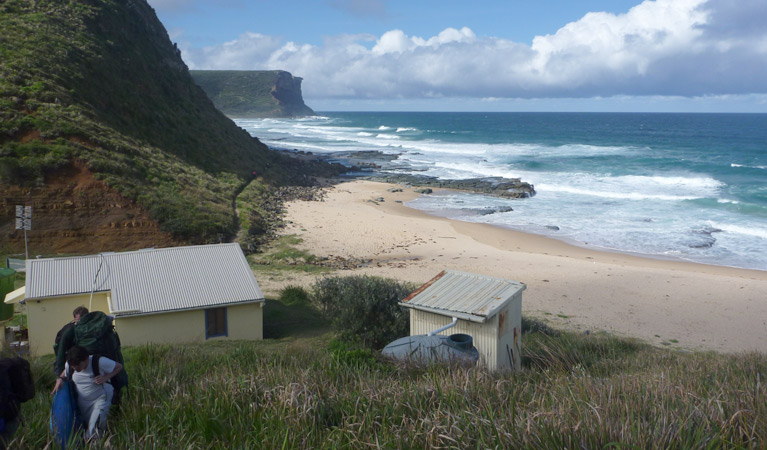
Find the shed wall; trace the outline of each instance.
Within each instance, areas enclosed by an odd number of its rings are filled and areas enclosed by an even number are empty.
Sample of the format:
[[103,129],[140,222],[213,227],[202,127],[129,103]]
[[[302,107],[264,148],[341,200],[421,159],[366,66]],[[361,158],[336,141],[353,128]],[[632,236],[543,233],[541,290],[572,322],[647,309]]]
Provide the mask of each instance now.
[[74,309],[80,306],[88,307],[92,311],[101,311],[109,314],[108,303],[109,292],[100,292],[93,295],[92,307],[90,305],[90,293],[61,297],[54,297],[35,300],[29,299],[25,301],[25,306],[28,320],[29,346],[31,356],[41,356],[53,353],[53,346],[56,334],[67,323],[73,319],[72,313]]
[[[440,333],[442,335],[449,335],[457,333],[464,333],[472,336],[474,345],[477,349],[480,355],[479,363],[491,370],[517,370],[521,368],[521,318],[522,292],[520,291],[511,298],[503,309],[484,323],[480,323],[459,319],[455,326]],[[453,319],[448,316],[410,308],[410,335],[427,334],[431,331],[450,323]]]
[[501,369],[513,369],[517,370],[521,368],[521,312],[522,294],[520,292],[515,295],[512,298],[500,312],[495,316],[498,322],[497,333],[497,358],[496,368]]
[[[479,363],[491,370],[496,369],[498,359],[497,330],[498,320],[497,315],[484,323],[480,323],[459,319],[455,326],[438,334],[443,335],[449,335],[457,333],[463,333],[472,336],[474,345],[479,353]],[[450,323],[453,319],[447,316],[410,308],[410,335],[416,335],[427,334],[431,331]]]
[[[151,343],[171,343],[202,342],[206,340],[205,331],[205,309],[181,311],[131,317],[120,317],[115,320],[115,326],[123,346],[130,346]],[[263,338],[263,310],[260,303],[250,303],[245,305],[227,306],[227,336],[214,337],[208,340],[234,339],[243,340],[259,340]]]

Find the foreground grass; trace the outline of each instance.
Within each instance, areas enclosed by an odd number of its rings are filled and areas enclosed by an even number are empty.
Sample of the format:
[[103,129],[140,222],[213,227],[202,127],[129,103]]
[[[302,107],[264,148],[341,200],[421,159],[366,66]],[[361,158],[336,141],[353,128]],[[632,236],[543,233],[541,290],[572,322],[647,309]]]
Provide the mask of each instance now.
[[[272,339],[259,342],[214,342],[176,346],[156,345],[125,349],[126,365],[130,369],[131,386],[120,413],[110,419],[110,432],[96,448],[367,448],[767,448],[767,391],[761,378],[767,371],[767,356],[762,354],[724,355],[709,353],[681,354],[632,341],[605,336],[556,333],[537,323],[527,323],[524,338],[524,370],[518,373],[490,373],[479,369],[436,366],[427,368],[397,367],[366,351],[348,351],[338,344],[330,345],[330,336]],[[50,445],[48,418],[54,377],[50,370],[50,357],[32,361],[40,393],[23,406],[25,422],[17,434],[16,448],[42,448]]]

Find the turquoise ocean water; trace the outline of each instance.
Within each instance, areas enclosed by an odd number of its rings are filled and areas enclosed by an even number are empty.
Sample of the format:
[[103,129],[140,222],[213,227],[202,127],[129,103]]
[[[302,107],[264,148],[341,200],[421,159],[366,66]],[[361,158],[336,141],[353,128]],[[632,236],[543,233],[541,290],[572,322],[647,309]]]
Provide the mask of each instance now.
[[[508,200],[472,194],[454,192],[423,196],[407,205],[437,215],[545,235],[579,245],[600,249],[720,265],[767,270],[767,114],[535,113],[477,113],[379,112],[347,113],[334,112],[303,119],[236,119],[237,123],[271,147],[329,154],[373,149],[393,157],[382,170],[422,174],[447,179],[495,176],[521,179],[535,185],[537,195],[530,199]],[[509,207],[514,211],[490,213]]]

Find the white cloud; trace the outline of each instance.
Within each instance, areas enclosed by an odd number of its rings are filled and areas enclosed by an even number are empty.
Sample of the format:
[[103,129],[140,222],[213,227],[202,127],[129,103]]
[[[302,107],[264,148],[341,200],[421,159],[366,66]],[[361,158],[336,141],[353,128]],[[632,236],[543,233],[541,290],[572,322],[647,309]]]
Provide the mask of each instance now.
[[182,55],[190,69],[229,70],[254,70],[263,69],[263,63],[277,52],[293,50],[292,43],[283,46],[280,39],[276,37],[262,35],[257,33],[248,32],[241,35],[235,40],[216,46],[212,46],[201,49],[190,49],[182,45]]
[[439,33],[438,35],[427,40],[419,37],[408,37],[402,30],[395,30],[389,31],[383,34],[371,51],[373,55],[383,55],[391,53],[397,53],[401,54],[422,47],[438,48],[443,45],[453,43],[467,43],[472,42],[477,38],[469,28],[465,27],[460,30],[452,28],[448,28]]
[[530,45],[489,37],[479,37],[469,28],[448,28],[433,37],[408,36],[403,30],[391,30],[377,38],[369,35],[346,35],[329,38],[320,46],[302,45],[255,33],[245,33],[235,40],[218,46],[201,49],[184,49],[184,57],[191,68],[222,69],[282,69],[304,78],[304,96],[314,98],[355,98],[378,99],[459,97],[468,98],[510,98],[646,96],[672,95],[689,97],[767,93],[767,26],[767,4],[762,0],[745,0],[736,3],[725,0],[647,0],[625,14],[589,13],[579,20],[565,25],[554,34],[536,37]]
[[635,93],[636,88],[627,85],[651,79],[664,69],[655,63],[671,57],[701,52],[700,38],[703,33],[699,27],[707,22],[707,14],[699,8],[703,0],[659,0],[655,2],[647,1],[633,8],[627,14],[589,13],[578,21],[566,25],[553,35],[539,36],[533,40],[532,49],[536,54],[532,64],[532,70],[541,77],[542,87],[548,86],[573,93],[584,89],[610,95],[618,93]]
[[403,31],[399,30],[393,30],[384,33],[373,48],[371,52],[375,55],[382,55],[390,53],[402,53],[413,48],[418,45],[413,40],[407,37]]

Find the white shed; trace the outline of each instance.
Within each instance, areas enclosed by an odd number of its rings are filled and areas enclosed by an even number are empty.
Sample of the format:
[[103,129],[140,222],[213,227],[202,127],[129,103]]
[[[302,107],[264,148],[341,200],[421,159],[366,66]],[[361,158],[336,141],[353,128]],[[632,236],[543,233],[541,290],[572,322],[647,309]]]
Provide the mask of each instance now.
[[494,277],[450,270],[445,270],[405,298],[399,304],[410,309],[410,335],[426,334],[456,321],[456,325],[439,333],[444,334],[464,333],[472,336],[474,345],[480,354],[479,363],[491,370],[501,369],[518,370],[521,366],[521,315],[522,293],[526,287],[523,283]]

